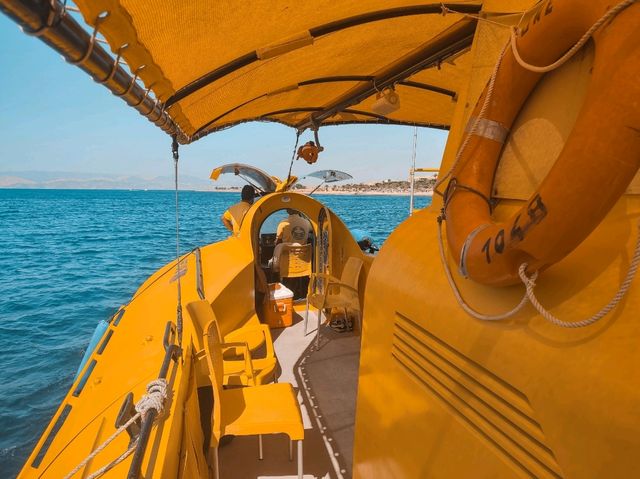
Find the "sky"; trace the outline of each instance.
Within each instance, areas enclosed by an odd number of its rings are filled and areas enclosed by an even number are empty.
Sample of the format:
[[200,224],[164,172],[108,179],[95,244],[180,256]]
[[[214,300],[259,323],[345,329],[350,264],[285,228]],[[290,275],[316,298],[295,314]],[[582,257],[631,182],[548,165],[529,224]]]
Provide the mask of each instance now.
[[[65,62],[60,55],[36,38],[25,35],[11,20],[0,13],[0,90],[4,94],[0,106],[0,175],[11,172],[48,171],[150,177],[173,175],[169,137],[105,88],[96,83],[80,69]],[[407,178],[412,154],[413,128],[387,125],[349,125],[320,128],[320,140],[325,149],[316,164],[310,166],[300,160],[294,164],[293,173],[300,177],[317,169],[338,169],[352,174],[357,182]],[[295,131],[282,125],[266,123],[249,123],[213,134],[180,149],[180,174],[207,179],[213,167],[232,162],[248,163],[263,169],[275,176],[286,177],[295,140]],[[438,167],[448,132],[418,128],[417,167]],[[301,136],[301,144],[313,137],[308,130]]]

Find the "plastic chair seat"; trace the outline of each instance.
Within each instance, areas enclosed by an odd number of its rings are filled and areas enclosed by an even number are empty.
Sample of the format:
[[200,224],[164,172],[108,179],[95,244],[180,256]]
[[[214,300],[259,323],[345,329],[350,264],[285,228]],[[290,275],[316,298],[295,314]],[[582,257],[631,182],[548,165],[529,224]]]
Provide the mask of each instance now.
[[309,298],[309,303],[313,306],[317,308],[323,307],[326,308],[353,308],[355,302],[349,298],[345,298],[344,296],[332,295],[327,295],[326,298],[323,294],[317,293],[313,293]]
[[[223,366],[224,370],[224,385],[238,385],[247,386],[251,384],[246,373],[246,362],[243,360],[237,360],[224,360]],[[255,384],[259,385],[267,383],[274,378],[277,361],[276,357],[266,357],[268,358],[253,359],[251,361],[254,371],[254,375]]]
[[[260,385],[275,379],[277,360],[269,327],[263,324],[245,326],[241,330],[241,334],[235,335],[243,341],[221,344],[223,351],[223,385],[251,386]],[[265,356],[261,358],[252,358],[250,340],[257,342],[256,337],[257,334],[265,345]],[[226,336],[233,337],[232,333]]]
[[261,331],[257,330],[255,324],[249,324],[230,332],[224,336],[224,343],[245,342],[248,346],[251,351],[252,351],[262,346],[265,342],[265,338]]
[[304,436],[304,429],[298,403],[292,386],[288,383],[279,383],[250,388],[229,389],[221,391],[222,435],[254,435],[280,433],[285,433],[293,440],[302,440]]

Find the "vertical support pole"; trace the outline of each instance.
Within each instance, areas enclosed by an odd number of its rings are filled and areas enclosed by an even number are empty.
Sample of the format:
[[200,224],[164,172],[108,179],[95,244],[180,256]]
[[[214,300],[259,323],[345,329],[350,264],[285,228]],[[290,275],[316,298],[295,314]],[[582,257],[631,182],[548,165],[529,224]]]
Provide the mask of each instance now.
[[258,435],[259,449],[259,460],[263,460],[263,439],[261,434]]
[[181,274],[180,253],[179,230],[179,209],[178,166],[179,154],[178,150],[179,146],[176,133],[172,137],[172,152],[174,163],[175,197],[176,238],[176,266],[177,288],[177,296],[176,323],[177,327],[178,345],[182,351],[182,341],[183,323],[181,297]]
[[298,448],[297,452],[298,458],[297,457],[298,475],[298,479],[303,479],[303,441],[299,439],[298,444]]
[[293,441],[290,437],[289,440],[289,461],[293,461]]
[[297,150],[298,145],[300,136],[302,132],[302,130],[297,130],[296,133],[296,139],[294,147],[291,161],[287,177],[286,183],[287,185],[291,177],[291,173],[293,164],[296,158]]
[[320,331],[322,316],[322,311],[322,307],[318,309],[317,320],[316,342],[316,351],[320,350],[319,349],[320,337]]
[[412,165],[410,169],[410,174],[409,178],[410,186],[410,196],[409,215],[411,216],[413,212],[414,208],[415,182],[415,168],[417,145],[417,127],[414,127],[413,145],[412,156]]
[[219,464],[219,459],[218,444],[217,444],[212,448],[213,450],[213,457],[214,479],[219,479],[220,477]]

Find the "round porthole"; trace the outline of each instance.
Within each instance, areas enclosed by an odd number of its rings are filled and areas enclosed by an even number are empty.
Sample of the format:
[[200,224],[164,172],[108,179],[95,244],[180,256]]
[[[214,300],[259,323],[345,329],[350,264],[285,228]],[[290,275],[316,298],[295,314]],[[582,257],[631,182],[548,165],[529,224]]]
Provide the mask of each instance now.
[[291,201],[291,198],[289,196],[285,195],[284,197],[283,195],[281,199],[283,203],[287,203]]

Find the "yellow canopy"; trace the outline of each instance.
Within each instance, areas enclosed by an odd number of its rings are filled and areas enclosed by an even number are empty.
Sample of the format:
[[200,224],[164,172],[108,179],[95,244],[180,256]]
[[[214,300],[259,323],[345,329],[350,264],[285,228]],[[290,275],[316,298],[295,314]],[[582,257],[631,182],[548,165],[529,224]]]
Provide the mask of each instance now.
[[[445,12],[441,3],[424,4],[409,0],[351,0],[329,1],[253,0],[249,2],[188,0],[76,0],[87,24],[94,25],[100,16],[99,31],[107,39],[114,55],[119,52],[146,86],[151,88],[173,120],[192,141],[210,132],[253,120],[278,122],[301,129],[320,125],[347,123],[396,123],[448,128],[451,123],[459,91],[468,81],[460,71],[468,71],[468,53],[476,26],[475,19]],[[386,87],[394,87],[400,98],[400,108],[386,115],[375,112],[376,95]],[[446,3],[449,9],[473,14],[479,11],[481,2],[460,0]]]

